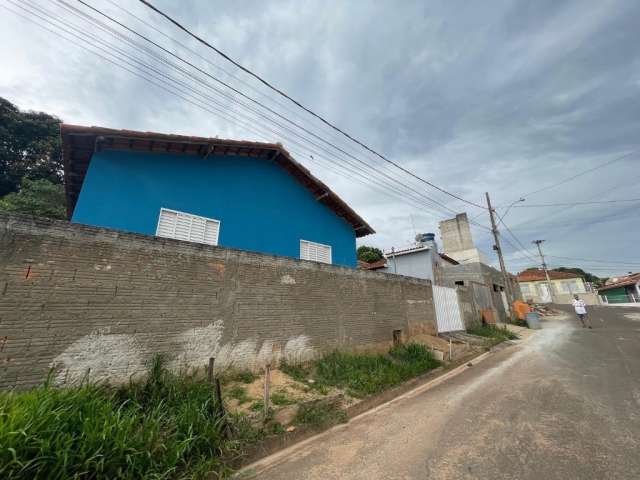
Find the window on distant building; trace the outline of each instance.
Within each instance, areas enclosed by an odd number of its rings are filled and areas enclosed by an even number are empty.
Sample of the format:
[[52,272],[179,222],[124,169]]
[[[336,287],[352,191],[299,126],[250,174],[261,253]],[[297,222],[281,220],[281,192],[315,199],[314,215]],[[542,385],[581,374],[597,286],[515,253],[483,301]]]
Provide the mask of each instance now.
[[561,282],[561,289],[563,293],[584,293],[582,288],[579,285],[577,280],[565,280]]
[[156,236],[212,245],[217,245],[218,241],[220,226],[220,221],[173,210],[161,208],[157,227]]
[[332,263],[332,251],[331,246],[316,243],[304,240],[300,240],[300,259],[307,260],[330,264]]

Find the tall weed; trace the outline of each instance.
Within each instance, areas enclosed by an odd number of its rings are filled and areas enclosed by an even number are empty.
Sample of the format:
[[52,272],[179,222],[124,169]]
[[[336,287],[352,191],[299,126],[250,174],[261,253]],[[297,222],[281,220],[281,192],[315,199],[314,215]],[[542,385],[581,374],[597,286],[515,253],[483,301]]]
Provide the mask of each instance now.
[[57,389],[45,385],[27,392],[0,392],[0,479],[171,479],[202,478],[211,472],[220,476],[227,470],[221,458],[235,455],[240,451],[244,440],[252,440],[259,435],[239,419],[232,419],[237,425],[233,441],[225,435],[227,418],[222,417],[210,384],[189,376],[180,377],[164,370],[161,358],[155,358],[151,367],[147,380],[115,389],[102,385],[87,385]]

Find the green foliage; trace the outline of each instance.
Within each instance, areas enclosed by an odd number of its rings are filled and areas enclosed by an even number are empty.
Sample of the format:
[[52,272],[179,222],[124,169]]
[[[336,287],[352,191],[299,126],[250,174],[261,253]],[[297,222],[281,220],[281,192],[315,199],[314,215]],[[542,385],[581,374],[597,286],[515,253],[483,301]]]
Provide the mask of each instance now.
[[[94,385],[56,389],[45,386],[25,392],[0,392],[0,478],[7,479],[152,479],[203,478],[210,474],[220,475],[229,470],[221,459],[238,454],[246,443],[259,439],[265,433],[252,427],[244,417],[222,417],[210,384],[189,376],[177,376],[164,371],[161,359],[155,359],[147,381],[113,389],[106,386]],[[233,438],[228,438],[227,420],[232,427]]]
[[19,192],[9,193],[0,199],[0,210],[11,212],[61,219],[66,219],[65,198],[63,186],[59,184],[55,184],[46,179],[32,180],[28,178],[23,178]]
[[270,398],[271,402],[275,405],[280,406],[290,405],[296,403],[294,399],[290,398],[285,392],[279,391],[271,393]]
[[518,335],[513,332],[509,331],[506,327],[499,327],[492,325],[482,325],[473,327],[467,330],[467,333],[479,336],[490,338],[495,340],[499,342],[507,340],[514,340],[519,338]]
[[309,378],[310,374],[310,370],[300,365],[295,365],[289,364],[283,361],[279,367],[281,371],[297,381],[306,383]]
[[238,381],[247,384],[251,384],[260,377],[252,372],[248,371],[240,371],[242,372],[237,372],[229,376],[227,380],[234,381]]
[[383,252],[379,249],[375,247],[367,246],[361,246],[357,248],[357,254],[358,260],[368,263],[372,263],[382,259],[383,257]]
[[579,275],[583,277],[586,282],[592,283],[596,286],[601,286],[605,284],[606,278],[601,278],[591,273],[587,272],[580,268],[574,267],[559,267],[554,269],[555,271],[564,272],[574,273]]
[[316,428],[325,428],[340,423],[346,423],[348,419],[346,412],[336,403],[320,403],[301,405],[293,422],[298,425],[309,425]]
[[22,111],[6,99],[0,98],[0,198],[11,192],[17,192],[23,178],[44,179],[56,184],[62,183],[63,168],[60,152],[60,119],[42,112]]
[[236,385],[229,390],[228,395],[232,398],[236,399],[238,402],[238,406],[248,402],[253,399],[247,394],[246,389],[241,386]]
[[390,351],[388,355],[378,354],[356,354],[335,352],[317,362],[315,373],[315,378],[321,383],[347,389],[352,396],[361,397],[377,393],[423,373],[440,365],[438,361],[434,359],[431,353],[425,346],[416,344],[409,344],[396,347]]

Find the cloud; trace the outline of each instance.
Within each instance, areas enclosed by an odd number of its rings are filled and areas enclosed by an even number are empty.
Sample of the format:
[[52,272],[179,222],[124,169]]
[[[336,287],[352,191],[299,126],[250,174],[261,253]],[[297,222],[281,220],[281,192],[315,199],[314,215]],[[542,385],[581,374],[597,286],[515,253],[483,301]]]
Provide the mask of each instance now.
[[[432,182],[481,204],[488,190],[497,206],[506,206],[522,195],[640,147],[640,117],[637,100],[640,93],[640,4],[619,1],[454,2],[331,2],[319,1],[240,2],[162,1],[157,4],[226,52],[369,145]],[[366,178],[327,165],[326,145],[303,149],[292,134],[279,126],[260,134],[200,109],[91,54],[8,13],[0,15],[0,62],[11,67],[0,72],[0,94],[23,107],[53,112],[68,122],[200,135],[280,141],[374,226],[378,233],[361,241],[385,248],[409,244],[417,231],[436,231],[439,220],[465,210],[486,227],[487,215],[400,173],[271,94],[264,87],[136,3],[117,2],[198,52],[199,57],[187,52],[117,8],[108,0],[93,0],[95,4],[196,63],[299,122],[373,166],[368,168],[347,157],[341,160]],[[637,263],[638,203],[537,209],[514,207],[504,219],[527,248],[533,239],[546,238],[545,250],[554,255]],[[638,155],[526,199],[529,204],[638,197]],[[424,199],[418,204],[379,190],[412,188],[411,196],[428,196],[446,205],[448,211]],[[510,268],[515,271],[533,262],[506,243]],[[474,236],[481,249],[491,253],[491,239],[486,229],[474,226]],[[54,2],[32,2],[62,15],[67,21],[80,22]],[[221,100],[224,110],[238,116],[243,112],[226,98]],[[617,266],[584,262],[577,266],[612,267],[599,273],[619,273]],[[357,182],[377,182],[375,189]],[[128,53],[135,54],[131,46],[121,45]],[[97,28],[89,31],[108,39]],[[169,73],[167,66],[157,65],[161,72]],[[263,119],[251,123],[263,127]]]

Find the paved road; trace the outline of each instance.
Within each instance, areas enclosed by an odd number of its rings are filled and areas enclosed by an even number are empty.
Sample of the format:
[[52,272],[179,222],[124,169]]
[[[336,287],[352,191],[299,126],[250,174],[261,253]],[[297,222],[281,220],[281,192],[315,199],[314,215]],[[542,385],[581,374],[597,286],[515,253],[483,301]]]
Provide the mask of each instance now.
[[368,480],[385,479],[545,479],[640,479],[640,308],[591,307],[592,330],[581,329],[573,316],[544,323],[544,329],[520,344],[506,348],[454,378],[432,389],[395,403],[372,414],[355,420],[259,473],[258,479],[364,479]]

